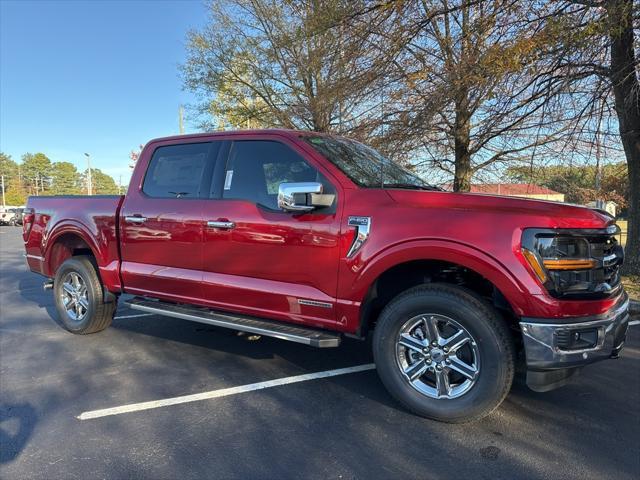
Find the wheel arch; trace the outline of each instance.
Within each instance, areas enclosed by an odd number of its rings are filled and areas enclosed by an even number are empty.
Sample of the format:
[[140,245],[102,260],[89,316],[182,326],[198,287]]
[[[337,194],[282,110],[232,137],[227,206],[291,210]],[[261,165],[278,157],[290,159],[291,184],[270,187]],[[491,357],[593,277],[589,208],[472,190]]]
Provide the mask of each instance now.
[[76,226],[72,225],[67,225],[63,227],[56,228],[47,241],[44,254],[45,272],[48,276],[54,276],[56,271],[63,262],[72,256],[85,255],[93,257],[98,265],[100,260],[97,254],[98,250],[96,245],[84,231]]
[[370,261],[353,286],[360,289],[359,323],[357,329],[357,335],[364,336],[372,328],[381,310],[389,301],[400,293],[417,285],[436,282],[458,285],[486,299],[506,314],[517,325],[516,317],[521,315],[527,300],[526,291],[519,281],[498,260],[472,246],[445,241],[420,241],[395,246]]
[[120,263],[117,255],[111,258],[110,250],[115,250],[109,247],[109,242],[119,242],[115,233],[111,235],[97,228],[91,229],[82,223],[74,220],[68,220],[54,225],[43,243],[43,272],[46,276],[54,277],[57,269],[67,258],[78,255],[86,255],[92,257],[100,279],[106,289],[115,294],[121,294]]
[[111,261],[102,255],[101,250],[94,239],[78,224],[68,223],[63,226],[56,227],[48,238],[44,250],[44,271],[45,275],[53,278],[61,264],[68,259],[77,256],[85,256],[90,257],[104,290],[104,297],[111,301],[120,293],[119,260]]

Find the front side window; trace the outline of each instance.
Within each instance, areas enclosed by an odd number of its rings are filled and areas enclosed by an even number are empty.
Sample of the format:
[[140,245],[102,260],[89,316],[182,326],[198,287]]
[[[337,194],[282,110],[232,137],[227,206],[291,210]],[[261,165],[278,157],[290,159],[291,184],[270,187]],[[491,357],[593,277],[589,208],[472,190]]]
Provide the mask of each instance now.
[[277,197],[279,185],[286,182],[319,182],[324,184],[326,190],[331,188],[322,174],[312,167],[297,153],[286,145],[275,141],[248,140],[233,142],[229,155],[225,175],[223,191],[223,198],[232,199],[243,199],[273,210],[277,209]]
[[149,164],[143,185],[143,192],[150,197],[159,198],[198,198],[203,178],[207,164],[212,143],[199,143],[197,144],[185,144],[160,147],[156,149]]
[[432,190],[439,190],[439,188],[431,186],[414,174],[404,169],[372,148],[358,142],[343,138],[328,136],[302,136],[305,141],[337,167],[359,186],[367,188],[410,188]]

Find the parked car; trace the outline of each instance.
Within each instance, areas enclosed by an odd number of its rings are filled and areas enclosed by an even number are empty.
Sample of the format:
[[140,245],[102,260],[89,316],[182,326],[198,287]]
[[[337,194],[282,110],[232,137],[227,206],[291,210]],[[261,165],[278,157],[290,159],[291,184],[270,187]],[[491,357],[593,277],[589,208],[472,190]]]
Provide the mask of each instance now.
[[21,226],[23,225],[24,213],[24,207],[20,207],[22,208],[16,208],[15,210],[16,224]]
[[9,208],[0,213],[0,225],[6,225],[15,226],[23,224],[23,214],[24,208]]
[[517,361],[524,361],[527,383],[534,391],[547,391],[564,384],[579,368],[596,361],[617,357],[623,347],[628,325],[628,299],[619,280],[624,249],[616,242],[617,226],[607,213],[554,202],[440,191],[366,146],[347,139],[317,133],[269,130],[190,135],[157,139],[147,143],[137,163],[126,196],[30,197],[26,211],[24,233],[28,267],[48,278],[45,288],[52,288],[59,317],[70,333],[85,334],[101,331],[111,323],[119,296],[125,292],[136,296],[128,302],[133,309],[279,338],[322,348],[337,347],[344,337],[363,339],[370,335],[378,374],[389,392],[412,412],[441,421],[460,422],[481,418],[499,406],[511,388]]

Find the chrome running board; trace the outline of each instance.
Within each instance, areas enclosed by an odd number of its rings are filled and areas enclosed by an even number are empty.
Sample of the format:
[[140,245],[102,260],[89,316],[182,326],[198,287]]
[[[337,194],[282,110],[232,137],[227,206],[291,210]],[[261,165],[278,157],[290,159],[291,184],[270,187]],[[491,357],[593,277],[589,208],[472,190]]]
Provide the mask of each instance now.
[[149,299],[142,297],[136,297],[126,302],[132,309],[154,314],[163,315],[235,330],[282,339],[319,348],[328,348],[340,346],[341,337],[338,333],[294,325],[287,323],[270,320],[238,315],[216,311],[201,307],[176,304]]

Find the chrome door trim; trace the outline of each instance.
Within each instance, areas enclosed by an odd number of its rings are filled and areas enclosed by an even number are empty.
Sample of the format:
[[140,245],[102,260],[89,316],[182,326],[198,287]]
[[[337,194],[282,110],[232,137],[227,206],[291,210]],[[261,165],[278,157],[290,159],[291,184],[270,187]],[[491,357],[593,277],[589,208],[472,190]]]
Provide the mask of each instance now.
[[126,222],[131,223],[141,224],[145,222],[146,222],[147,218],[142,216],[125,216],[124,218]]
[[235,223],[230,221],[207,221],[207,227],[211,228],[224,229],[231,229],[235,228]]

